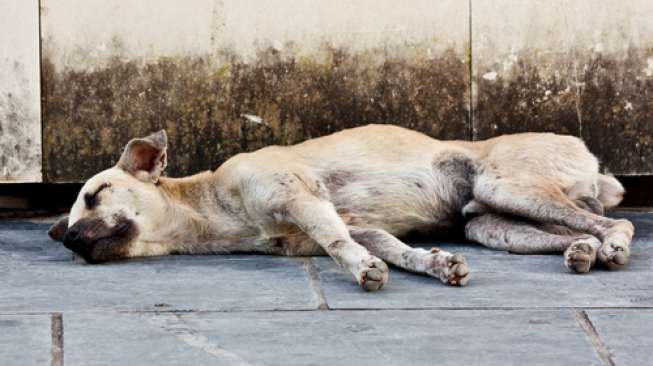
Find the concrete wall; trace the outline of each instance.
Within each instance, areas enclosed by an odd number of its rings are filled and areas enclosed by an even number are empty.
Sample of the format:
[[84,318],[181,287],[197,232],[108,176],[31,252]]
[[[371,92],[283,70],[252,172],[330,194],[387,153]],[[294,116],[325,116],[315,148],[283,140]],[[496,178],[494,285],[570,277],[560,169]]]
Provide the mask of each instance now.
[[[413,128],[439,138],[481,139],[504,133],[527,131],[551,131],[581,136],[612,172],[626,175],[653,174],[653,125],[653,3],[648,0],[440,0],[378,1],[315,0],[256,1],[252,0],[144,0],[128,2],[115,0],[41,0],[43,147],[44,180],[52,182],[79,181],[114,163],[128,138],[166,127],[171,137],[171,175],[181,175],[215,167],[231,155],[271,144],[288,144],[369,122],[389,122]],[[13,170],[38,172],[38,87],[20,89],[30,103],[17,109],[30,124],[8,124],[22,131],[1,134],[2,157],[23,154]],[[37,45],[28,34],[38,28],[35,9],[26,2],[0,1],[0,7],[32,11],[31,21],[20,22],[22,40],[1,38],[0,46],[12,48],[1,55],[21,55],[12,44],[33,52]],[[3,77],[16,89],[21,79],[38,86],[38,72],[33,71],[34,59],[27,77],[3,67]],[[25,153],[26,138],[33,139],[32,151]],[[0,109],[7,97],[0,92]],[[0,121],[4,130],[9,117]]]
[[551,131],[581,136],[592,150],[612,172],[624,175],[653,174],[653,21],[653,2],[649,0],[546,0],[472,0],[473,93],[474,103],[473,122],[474,138],[481,139],[504,133],[527,131]]
[[39,61],[38,0],[0,0],[0,182],[37,182],[41,180],[41,135],[40,112]]
[[[127,139],[160,128],[167,128],[171,141],[170,175],[180,175],[214,167],[233,154],[272,144],[288,144],[369,122],[391,122],[416,129],[441,138],[468,138],[469,126],[468,2],[457,0],[409,0],[398,6],[394,0],[357,1],[335,0],[305,1],[237,1],[195,0],[181,3],[175,0],[130,2],[98,0],[89,1],[43,0],[43,56],[44,157],[46,178],[50,181],[77,181],[114,162]],[[262,120],[264,124],[249,121],[241,115],[253,115],[252,121]]]

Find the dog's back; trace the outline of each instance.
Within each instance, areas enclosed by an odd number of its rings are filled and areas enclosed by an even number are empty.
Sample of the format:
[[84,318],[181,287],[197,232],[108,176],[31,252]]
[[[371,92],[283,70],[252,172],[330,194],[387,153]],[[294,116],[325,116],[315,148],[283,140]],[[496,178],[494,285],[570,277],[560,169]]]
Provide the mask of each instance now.
[[230,177],[234,175],[234,169],[246,175],[255,172],[259,176],[279,176],[287,172],[300,178],[306,186],[332,203],[345,222],[351,225],[382,228],[398,236],[412,230],[449,226],[460,216],[463,207],[473,199],[474,183],[479,176],[512,180],[529,187],[533,182],[548,184],[569,194],[571,199],[582,197],[598,198],[610,207],[619,202],[623,190],[617,181],[599,173],[597,160],[578,138],[547,133],[528,133],[503,136],[479,142],[455,141],[439,141],[418,132],[391,125],[370,125],[343,131],[288,147],[273,146],[251,153],[239,155],[224,165]]

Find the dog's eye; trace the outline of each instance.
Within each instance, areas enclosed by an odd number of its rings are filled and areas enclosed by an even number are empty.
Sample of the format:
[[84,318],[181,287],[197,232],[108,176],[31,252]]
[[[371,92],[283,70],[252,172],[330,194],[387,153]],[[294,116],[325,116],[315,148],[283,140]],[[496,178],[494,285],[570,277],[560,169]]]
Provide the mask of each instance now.
[[98,197],[98,193],[86,193],[84,196],[85,206],[86,204],[87,209],[91,210],[95,208],[99,205],[100,201],[100,198]]
[[95,208],[99,204],[99,200],[98,195],[100,192],[106,188],[110,187],[110,183],[102,183],[95,192],[91,193],[86,193],[84,196],[85,205],[89,210]]
[[86,193],[84,196],[85,206],[86,204],[87,209],[92,209],[96,207],[98,202],[96,195],[90,193]]

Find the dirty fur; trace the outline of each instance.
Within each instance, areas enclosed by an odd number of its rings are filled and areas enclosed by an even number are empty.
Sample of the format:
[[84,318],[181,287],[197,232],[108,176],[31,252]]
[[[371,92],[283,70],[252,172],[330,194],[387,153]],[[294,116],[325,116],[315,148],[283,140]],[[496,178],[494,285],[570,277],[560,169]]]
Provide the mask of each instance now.
[[[598,161],[578,138],[551,134],[529,133],[503,136],[480,142],[439,141],[417,132],[390,125],[369,125],[347,130],[292,146],[273,146],[234,156],[216,170],[182,178],[171,178],[160,176],[167,159],[164,131],[131,142],[127,145],[117,166],[99,173],[87,181],[71,211],[68,223],[70,229],[83,220],[100,219],[110,228],[117,216],[131,221],[139,233],[131,241],[125,257],[161,255],[176,253],[204,253],[255,252],[282,255],[329,255],[355,278],[364,290],[379,290],[389,280],[386,261],[400,268],[433,276],[450,285],[465,285],[470,278],[469,269],[462,255],[435,249],[429,251],[408,246],[396,238],[416,230],[434,232],[462,222],[463,214],[467,215],[466,233],[468,238],[492,248],[521,253],[564,253],[565,264],[575,272],[587,272],[596,262],[615,270],[627,263],[634,229],[630,221],[609,219],[593,212],[599,205],[609,209],[620,202],[624,188],[613,178],[600,174]],[[97,192],[97,205],[88,208],[84,201],[85,194]],[[101,238],[90,238],[87,243],[90,247]],[[565,233],[553,228],[567,228]]]

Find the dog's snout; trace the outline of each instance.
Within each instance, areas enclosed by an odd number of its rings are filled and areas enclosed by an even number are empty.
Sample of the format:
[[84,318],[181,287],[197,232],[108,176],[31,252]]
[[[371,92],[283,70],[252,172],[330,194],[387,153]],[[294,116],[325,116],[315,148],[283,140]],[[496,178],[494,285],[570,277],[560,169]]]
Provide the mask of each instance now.
[[81,256],[86,262],[94,264],[116,259],[124,258],[127,254],[127,249],[129,244],[138,233],[137,229],[133,222],[121,216],[116,225],[110,226],[100,218],[85,218],[81,219],[68,229],[64,237],[63,243],[66,248]]

